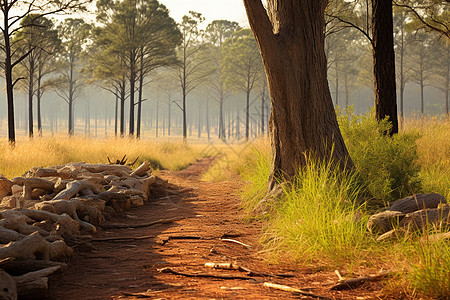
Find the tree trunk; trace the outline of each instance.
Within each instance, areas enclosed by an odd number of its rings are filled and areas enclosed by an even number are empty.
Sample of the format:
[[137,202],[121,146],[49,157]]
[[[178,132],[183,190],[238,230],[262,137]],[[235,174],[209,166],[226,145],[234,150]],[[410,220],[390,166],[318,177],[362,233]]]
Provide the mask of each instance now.
[[31,56],[30,59],[30,68],[29,73],[28,94],[28,116],[29,124],[28,129],[29,137],[32,138],[34,134],[33,129],[33,104],[34,84],[34,62]]
[[338,68],[338,61],[336,58],[335,69],[335,99],[336,107],[339,106],[339,85]]
[[184,88],[183,87],[182,104],[182,111],[183,121],[182,119],[183,125],[182,123],[183,129],[183,142],[186,142],[187,140],[187,128],[186,111],[186,92]]
[[249,137],[249,129],[250,131],[249,124],[249,116],[250,98],[250,94],[251,90],[248,88],[247,87],[246,96],[246,122],[245,140],[248,141]]
[[159,122],[159,100],[157,100],[156,103],[156,119],[155,123],[156,131],[156,138],[158,138],[159,126],[158,128]]
[[135,102],[134,104],[135,88],[136,78],[135,67],[134,56],[132,53],[130,60],[130,80],[129,78],[130,84],[130,101],[129,130],[129,134],[130,136],[134,135],[134,108]]
[[172,102],[171,100],[171,96],[169,96],[168,107],[168,127],[167,125],[168,136],[172,135],[171,134],[171,106]]
[[37,81],[37,115],[38,129],[38,133],[41,138],[42,136],[42,128],[41,109],[41,99],[42,95],[41,90],[41,84],[42,76],[39,68],[39,71]]
[[125,131],[125,102],[126,98],[125,93],[126,93],[125,88],[125,78],[123,78],[121,90],[120,99],[120,136],[123,137],[124,137]]
[[225,140],[226,138],[224,122],[223,113],[223,101],[224,103],[223,91],[221,91],[221,93],[219,101],[219,139]]
[[137,117],[136,134],[136,138],[139,139],[141,134],[141,124],[142,104],[143,84],[144,79],[143,68],[144,70],[143,62],[144,58],[143,57],[143,53],[141,50],[140,67],[140,76],[139,81],[138,100],[138,108]]
[[5,60],[5,64],[4,71],[5,69],[6,92],[8,108],[8,139],[10,144],[13,145],[15,144],[15,131],[14,110],[13,91],[12,70],[13,66],[12,65],[11,49],[9,31],[9,20],[8,15],[6,10],[4,16],[4,26],[3,30],[4,38]]
[[268,1],[270,20],[260,0],[244,0],[250,24],[255,35],[260,48],[268,81],[272,105],[271,117],[269,122],[272,151],[272,164],[269,182],[269,191],[276,186],[278,180],[290,180],[297,174],[299,167],[306,166],[308,155],[312,155],[317,159],[332,160],[343,168],[353,166],[339,129],[327,80],[326,60],[324,50],[324,11],[327,4],[327,0],[310,0],[298,1],[290,0]]
[[114,126],[115,130],[115,135],[117,138],[118,132],[118,96],[116,93],[115,102],[115,122]]
[[396,96],[395,63],[395,59],[393,39],[393,27],[392,4],[392,0],[373,0],[372,7],[373,56],[375,81],[375,99],[376,119],[380,121],[388,116],[393,128],[389,133],[390,135],[398,133],[398,122]]
[[208,140],[209,143],[210,140],[210,132],[209,115],[209,101],[207,101],[206,104],[206,128]]

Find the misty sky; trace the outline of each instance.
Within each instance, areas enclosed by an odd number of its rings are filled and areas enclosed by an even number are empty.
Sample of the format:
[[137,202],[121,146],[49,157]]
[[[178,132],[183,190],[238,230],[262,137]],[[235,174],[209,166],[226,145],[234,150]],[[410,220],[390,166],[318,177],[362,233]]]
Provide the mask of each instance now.
[[187,14],[191,10],[201,13],[206,19],[205,23],[207,24],[214,20],[224,19],[238,22],[243,26],[247,24],[247,20],[244,6],[242,0],[160,0],[160,3],[164,4],[170,11],[171,16],[175,19],[176,22],[180,22],[183,15]]

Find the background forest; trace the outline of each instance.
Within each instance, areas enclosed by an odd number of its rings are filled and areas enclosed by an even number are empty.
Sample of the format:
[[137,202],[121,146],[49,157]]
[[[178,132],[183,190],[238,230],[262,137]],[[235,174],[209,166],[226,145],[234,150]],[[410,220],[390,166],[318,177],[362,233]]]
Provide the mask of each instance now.
[[[187,12],[178,25],[171,17],[166,7],[157,1],[105,1],[96,2],[94,22],[73,18],[53,19],[51,15],[42,17],[32,11],[20,20],[20,26],[11,34],[11,48],[17,63],[13,70],[15,102],[15,124],[18,135],[53,135],[58,133],[98,137],[130,135],[147,138],[167,136],[180,136],[207,139],[222,139],[230,141],[253,138],[267,131],[270,104],[265,76],[257,46],[252,33],[235,22],[220,19],[206,24],[200,12]],[[394,19],[398,105],[399,116],[441,116],[448,113],[449,59],[448,38],[438,31],[422,30],[423,26],[409,9],[395,5]],[[369,1],[336,1],[331,1],[327,10],[326,45],[329,85],[335,105],[344,108],[351,105],[355,114],[365,114],[373,105],[373,80]],[[0,100],[0,136],[6,136],[8,127],[6,100]],[[438,17],[444,20],[448,13],[444,6],[430,2]]]

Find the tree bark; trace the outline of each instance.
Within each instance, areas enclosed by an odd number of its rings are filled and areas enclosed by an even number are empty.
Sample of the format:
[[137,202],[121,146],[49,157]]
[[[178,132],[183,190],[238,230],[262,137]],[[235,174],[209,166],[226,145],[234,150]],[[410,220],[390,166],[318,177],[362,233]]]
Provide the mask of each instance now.
[[398,122],[396,96],[395,63],[393,36],[392,0],[374,0],[372,3],[372,21],[373,43],[373,57],[375,81],[375,99],[376,119],[381,120],[387,117],[392,124],[392,128],[389,133],[390,135],[398,133]]
[[272,150],[272,164],[269,182],[269,189],[275,188],[278,180],[290,180],[297,174],[299,167],[306,166],[309,154],[318,159],[332,160],[343,168],[351,168],[353,164],[350,158],[339,129],[327,80],[326,58],[324,51],[324,11],[328,1],[323,0],[293,1],[272,0],[268,1],[268,13],[264,8],[260,0],[244,0],[245,5],[250,24],[255,35],[261,52],[267,77],[272,104],[271,116],[269,125]]

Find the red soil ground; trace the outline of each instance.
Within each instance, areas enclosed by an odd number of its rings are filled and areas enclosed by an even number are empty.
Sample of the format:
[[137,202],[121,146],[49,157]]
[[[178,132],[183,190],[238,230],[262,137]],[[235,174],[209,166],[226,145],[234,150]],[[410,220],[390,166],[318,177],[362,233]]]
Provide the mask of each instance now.
[[[122,242],[94,242],[92,251],[78,250],[69,263],[69,267],[50,278],[50,299],[58,300],[79,299],[275,299],[295,298],[316,299],[308,296],[295,295],[289,292],[270,289],[263,286],[263,282],[271,282],[308,290],[313,293],[335,299],[380,299],[382,286],[381,282],[367,283],[355,290],[339,292],[328,289],[337,282],[337,277],[332,270],[323,271],[323,268],[308,269],[289,266],[271,265],[265,261],[258,242],[261,235],[261,223],[245,221],[240,207],[239,190],[243,184],[238,182],[228,182],[213,183],[200,181],[200,176],[212,163],[213,157],[199,161],[185,170],[176,172],[163,171],[158,176],[168,181],[178,193],[172,193],[152,199],[148,205],[130,210],[127,215],[111,222],[131,225],[165,218],[184,217],[181,221],[139,228],[100,230],[94,238],[117,237],[138,237],[149,236],[148,238]],[[252,270],[263,273],[276,274],[284,273],[293,274],[292,278],[263,277],[254,276],[251,280],[204,278],[194,278],[158,272],[160,268],[169,267],[177,272],[247,276],[246,273],[235,270],[216,270],[203,266],[208,262],[235,262]],[[221,241],[220,237],[228,237],[252,246],[247,248],[239,244]],[[175,239],[182,236],[197,237],[202,239]]]

